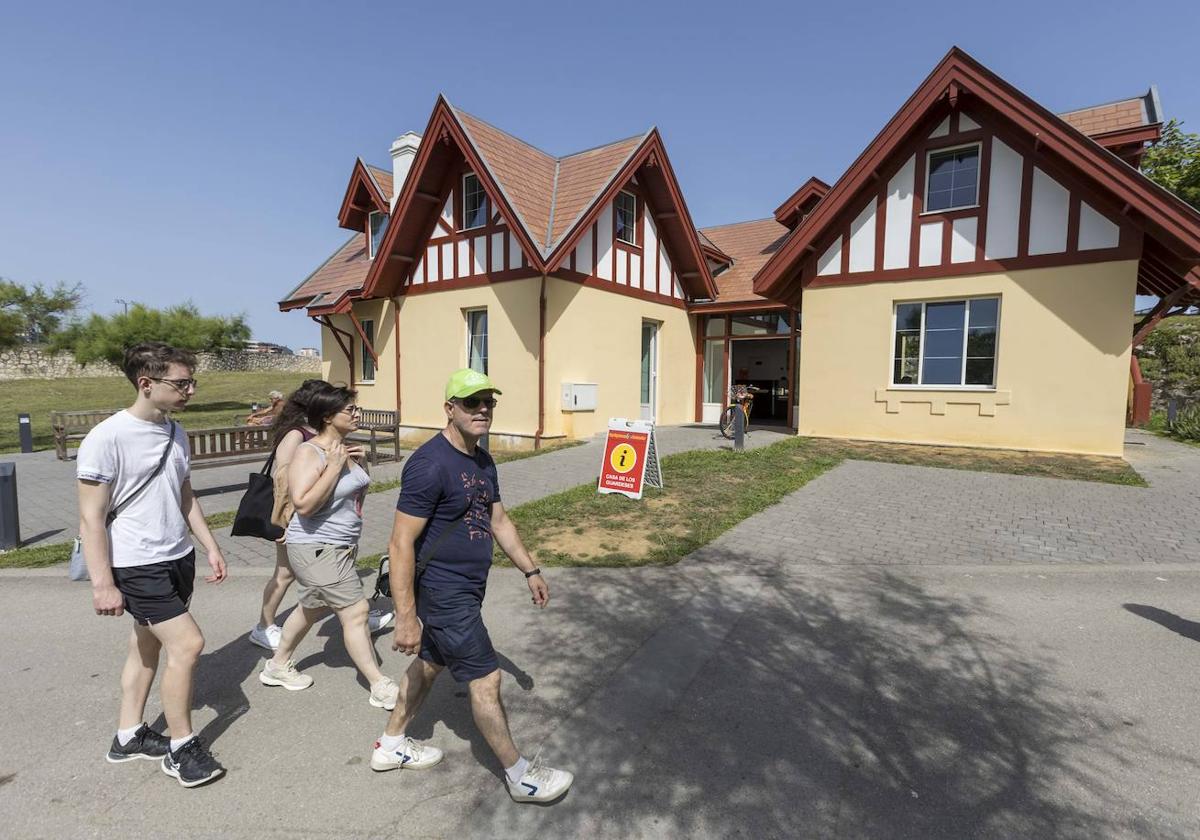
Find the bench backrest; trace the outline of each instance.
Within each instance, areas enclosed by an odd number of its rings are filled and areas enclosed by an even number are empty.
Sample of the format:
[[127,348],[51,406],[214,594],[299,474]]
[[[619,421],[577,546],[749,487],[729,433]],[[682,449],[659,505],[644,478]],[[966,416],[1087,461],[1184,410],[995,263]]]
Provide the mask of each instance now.
[[187,430],[192,461],[200,461],[234,455],[247,455],[270,452],[274,430],[270,427],[235,426],[210,429]]
[[53,429],[71,432],[87,432],[104,420],[118,413],[121,409],[112,409],[110,410],[67,411],[56,410],[51,411],[51,425]]
[[362,409],[358,424],[360,430],[395,431],[398,425],[397,412],[391,410],[369,409]]

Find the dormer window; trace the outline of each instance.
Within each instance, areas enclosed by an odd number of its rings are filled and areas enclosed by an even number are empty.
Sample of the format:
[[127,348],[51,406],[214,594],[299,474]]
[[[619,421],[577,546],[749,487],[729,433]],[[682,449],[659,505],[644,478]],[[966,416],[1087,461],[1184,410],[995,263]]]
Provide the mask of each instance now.
[[616,210],[615,235],[617,240],[631,245],[637,245],[636,229],[637,205],[636,195],[622,191],[617,196],[615,204]]
[[488,219],[488,200],[477,176],[473,173],[467,173],[463,179],[463,230],[486,226]]
[[379,211],[372,211],[369,215],[369,243],[368,241],[369,258],[374,259],[387,228],[389,217],[386,213]]
[[973,145],[947,150],[930,152],[928,158],[924,212],[935,212],[974,207],[978,205],[978,193],[980,144]]

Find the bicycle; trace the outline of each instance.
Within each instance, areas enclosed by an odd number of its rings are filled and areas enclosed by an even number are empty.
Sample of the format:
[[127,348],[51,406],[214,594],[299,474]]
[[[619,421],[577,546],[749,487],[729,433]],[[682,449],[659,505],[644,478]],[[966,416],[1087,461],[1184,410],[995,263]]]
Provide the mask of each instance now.
[[744,413],[745,421],[744,428],[748,429],[754,397],[754,392],[742,384],[730,389],[730,405],[722,412],[719,422],[720,434],[727,439],[734,439],[734,431],[735,411],[740,410]]

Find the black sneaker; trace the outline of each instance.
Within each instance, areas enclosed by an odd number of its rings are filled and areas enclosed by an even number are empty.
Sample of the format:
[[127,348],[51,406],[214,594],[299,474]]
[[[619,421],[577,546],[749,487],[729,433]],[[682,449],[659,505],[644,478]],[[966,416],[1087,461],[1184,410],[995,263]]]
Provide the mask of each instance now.
[[197,787],[224,775],[225,768],[217,762],[198,736],[191,739],[176,751],[167,753],[162,759],[162,769],[164,773],[175,778],[185,787]]
[[143,724],[130,741],[123,747],[115,735],[105,759],[111,763],[121,763],[137,759],[159,760],[168,754],[170,741],[168,737],[153,730],[147,725]]

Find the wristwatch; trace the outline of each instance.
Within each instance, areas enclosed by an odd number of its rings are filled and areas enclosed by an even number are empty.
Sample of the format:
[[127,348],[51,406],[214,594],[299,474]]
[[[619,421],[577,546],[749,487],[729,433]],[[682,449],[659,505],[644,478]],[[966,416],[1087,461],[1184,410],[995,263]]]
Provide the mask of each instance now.
[[536,575],[541,575],[541,570],[537,568],[532,570],[524,573],[526,579],[530,578]]

